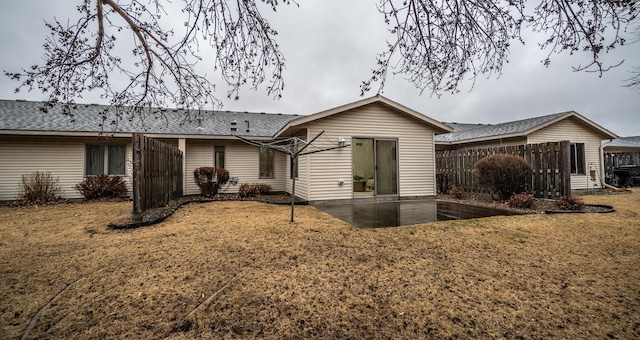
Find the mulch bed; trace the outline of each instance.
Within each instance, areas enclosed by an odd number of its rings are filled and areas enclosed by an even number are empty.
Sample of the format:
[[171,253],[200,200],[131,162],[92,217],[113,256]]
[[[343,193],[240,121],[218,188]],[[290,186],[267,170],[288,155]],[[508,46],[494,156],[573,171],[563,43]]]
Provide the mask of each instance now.
[[[477,194],[467,194],[467,198],[463,199],[458,199],[451,195],[440,194],[436,197],[441,200],[457,202],[503,210],[515,212],[522,214],[566,213],[606,213],[615,211],[613,207],[608,205],[593,205],[585,204],[581,210],[573,211],[563,210],[559,210],[554,200],[548,199],[542,199],[536,198],[535,201],[534,207],[527,209],[514,208],[509,206],[505,201],[493,201],[489,195]],[[620,192],[604,191],[600,191],[598,195],[629,193],[631,191]]]

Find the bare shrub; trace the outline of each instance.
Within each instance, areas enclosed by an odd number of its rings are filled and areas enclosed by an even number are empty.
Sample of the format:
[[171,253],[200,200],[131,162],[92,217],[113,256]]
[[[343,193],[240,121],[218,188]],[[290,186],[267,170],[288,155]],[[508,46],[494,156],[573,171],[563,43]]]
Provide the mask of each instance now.
[[450,188],[451,188],[450,179],[450,175],[445,173],[438,173],[440,174],[436,174],[436,179],[437,189],[438,193],[444,193],[442,194],[449,192]]
[[126,195],[128,191],[126,185],[126,184],[121,176],[97,175],[95,176],[88,176],[80,183],[74,187],[85,199],[90,200],[106,198],[117,198]]
[[61,190],[59,183],[59,179],[57,177],[53,177],[50,172],[41,172],[37,171],[33,173],[22,175],[19,190],[18,199],[28,204],[43,204],[52,203],[60,199],[59,195]]
[[532,166],[523,158],[518,156],[507,154],[494,154],[481,159],[474,164],[474,173],[479,185],[483,186],[491,190],[497,195],[500,200],[506,200],[514,194],[525,193],[532,174]]
[[271,185],[264,183],[256,183],[255,185],[260,195],[265,195],[270,193],[273,189]]
[[226,169],[214,167],[201,167],[194,170],[194,180],[196,184],[200,188],[201,194],[208,197],[212,197],[217,195],[221,187],[229,181],[229,173]]
[[583,199],[577,196],[564,196],[557,198],[555,202],[558,209],[562,210],[566,210],[573,211],[580,210],[584,207],[584,203]]
[[511,196],[507,202],[507,205],[512,208],[527,209],[535,208],[535,200],[533,194],[526,194],[515,194]]
[[244,183],[240,185],[238,193],[241,198],[243,198],[256,197],[258,193],[258,189],[254,184]]
[[467,194],[464,189],[465,188],[461,187],[453,186],[450,191],[450,193],[454,198],[459,199],[465,199],[467,198]]
[[272,191],[272,187],[270,185],[263,183],[256,183],[252,184],[246,183],[242,183],[244,184],[240,185],[238,193],[241,198],[254,197],[258,195],[263,195],[268,194]]

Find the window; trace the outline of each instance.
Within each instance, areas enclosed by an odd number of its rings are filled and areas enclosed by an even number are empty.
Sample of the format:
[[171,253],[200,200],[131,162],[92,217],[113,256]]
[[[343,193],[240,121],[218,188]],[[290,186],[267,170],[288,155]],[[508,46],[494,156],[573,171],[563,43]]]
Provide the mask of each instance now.
[[274,178],[274,150],[269,148],[263,147],[259,147],[259,178]]
[[111,175],[125,175],[125,171],[126,145],[86,145],[85,162],[85,175],[89,176],[106,174]]
[[570,143],[570,150],[571,174],[586,174],[585,169],[585,147],[584,143]]
[[214,149],[214,166],[220,168],[225,168],[225,147],[223,146],[215,146]]
[[298,177],[299,159],[298,157],[295,162],[295,167],[294,164],[293,159],[290,158],[290,179],[296,178]]

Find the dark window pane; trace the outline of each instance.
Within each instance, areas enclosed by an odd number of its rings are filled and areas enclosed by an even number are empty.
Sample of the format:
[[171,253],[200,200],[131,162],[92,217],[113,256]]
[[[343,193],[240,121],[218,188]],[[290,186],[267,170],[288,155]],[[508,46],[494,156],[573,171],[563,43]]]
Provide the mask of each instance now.
[[215,158],[214,162],[215,162],[214,166],[220,168],[225,168],[225,147],[223,146],[215,146],[214,148]]
[[96,175],[100,175],[104,174],[104,145],[86,145],[85,164],[85,175],[89,176]]
[[585,144],[583,143],[578,143],[577,145],[576,143],[577,161],[577,170],[579,174],[586,174],[585,167],[586,169],[585,148]]
[[125,145],[110,145],[108,148],[108,175],[125,175],[125,171],[126,147]]
[[259,150],[259,178],[274,178],[274,150],[266,147],[261,147]]
[[585,169],[586,158],[585,157],[585,143],[571,143],[570,146],[571,168],[571,174],[586,174]]

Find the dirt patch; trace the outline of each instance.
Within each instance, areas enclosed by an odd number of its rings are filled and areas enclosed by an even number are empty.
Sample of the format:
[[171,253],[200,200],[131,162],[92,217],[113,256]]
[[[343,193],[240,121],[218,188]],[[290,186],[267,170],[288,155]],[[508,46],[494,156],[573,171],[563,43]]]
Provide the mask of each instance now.
[[404,227],[369,230],[356,229],[310,206],[296,207],[296,223],[289,223],[289,207],[255,202],[228,201],[186,205],[158,225],[130,230],[109,230],[106,225],[131,214],[131,202],[105,202],[38,207],[0,208],[0,338],[20,338],[36,314],[42,309],[29,338],[479,338],[640,338],[640,193],[626,195],[584,196],[586,203],[614,205],[617,212],[607,214],[552,215],[538,214],[428,223]]

